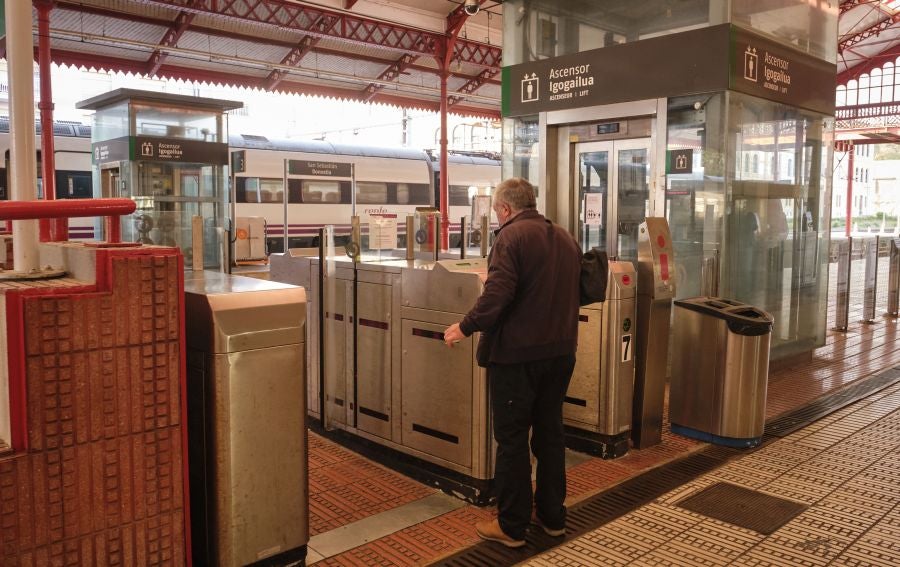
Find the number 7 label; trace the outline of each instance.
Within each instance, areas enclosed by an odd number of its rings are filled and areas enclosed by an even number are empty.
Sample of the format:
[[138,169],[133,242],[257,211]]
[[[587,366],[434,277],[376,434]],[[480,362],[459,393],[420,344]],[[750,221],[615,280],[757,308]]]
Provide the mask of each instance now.
[[622,335],[621,354],[621,362],[629,362],[632,358],[632,334]]

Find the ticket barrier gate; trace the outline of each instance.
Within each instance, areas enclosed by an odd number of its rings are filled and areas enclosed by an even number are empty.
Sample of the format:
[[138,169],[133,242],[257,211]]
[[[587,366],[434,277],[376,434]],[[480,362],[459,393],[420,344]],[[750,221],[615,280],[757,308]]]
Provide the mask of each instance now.
[[[464,317],[481,293],[487,266],[485,259],[424,261],[395,259],[376,262],[353,262],[348,258],[334,258],[332,275],[325,277],[323,325],[309,325],[310,376],[323,375],[323,381],[310,380],[308,411],[327,428],[352,435],[372,456],[401,464],[407,473],[481,505],[490,497],[489,483],[493,476],[493,446],[486,374],[475,361],[478,333],[449,348],[443,343],[443,329]],[[310,319],[319,311],[319,258],[294,256],[290,252],[270,256],[272,280],[310,286]],[[403,455],[402,459],[383,450],[383,446]]]
[[597,455],[603,458],[617,458],[627,453],[632,422],[632,407],[634,372],[634,345],[636,313],[636,273],[631,262],[609,262],[607,300],[582,307],[579,314],[579,335],[575,369],[565,399],[563,414],[568,446],[573,449]]
[[667,221],[660,217],[649,217],[639,226],[638,245],[637,329],[632,438],[635,448],[644,448],[660,443],[662,436],[662,424],[667,370],[672,301],[675,294],[675,268],[672,244]]
[[307,298],[303,288],[209,271],[196,271],[185,277],[185,301],[187,345],[188,435],[193,560],[196,565],[236,566],[265,561],[287,563],[305,559],[308,540],[308,470],[305,419],[304,328]]

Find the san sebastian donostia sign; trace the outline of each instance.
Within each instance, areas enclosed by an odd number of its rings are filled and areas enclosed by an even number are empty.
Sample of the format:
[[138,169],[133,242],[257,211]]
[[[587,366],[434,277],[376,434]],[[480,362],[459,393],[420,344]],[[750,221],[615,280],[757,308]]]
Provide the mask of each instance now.
[[310,160],[288,160],[288,173],[294,175],[299,175],[321,177],[335,177],[350,178],[352,175],[351,163]]
[[92,162],[97,163],[106,163],[125,160],[190,163],[217,165],[228,165],[228,144],[176,138],[165,138],[145,136],[123,137],[92,144]]
[[[532,115],[539,112],[569,109],[639,100],[723,91],[730,89],[827,114],[833,114],[836,66],[729,24],[724,24],[502,68],[502,112],[505,117]],[[769,54],[771,63],[757,69],[760,78],[770,77],[762,83],[743,84],[737,79],[744,75],[744,61],[735,54],[739,50],[744,51],[749,41],[758,53]],[[790,69],[793,87],[786,90],[766,88],[764,83],[784,82],[784,61]]]

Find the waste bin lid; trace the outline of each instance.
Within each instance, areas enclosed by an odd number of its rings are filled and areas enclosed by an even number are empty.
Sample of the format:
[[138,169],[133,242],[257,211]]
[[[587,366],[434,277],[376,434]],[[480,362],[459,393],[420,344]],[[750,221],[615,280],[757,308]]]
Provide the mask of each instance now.
[[763,335],[771,332],[774,320],[772,315],[756,307],[733,300],[716,297],[696,297],[674,301],[675,306],[680,307],[713,317],[725,320],[730,331],[738,335],[751,336]]

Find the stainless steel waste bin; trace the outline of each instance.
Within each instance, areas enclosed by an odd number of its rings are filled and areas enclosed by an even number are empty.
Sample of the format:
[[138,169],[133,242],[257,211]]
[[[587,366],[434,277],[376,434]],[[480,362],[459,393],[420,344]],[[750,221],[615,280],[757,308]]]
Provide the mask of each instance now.
[[675,301],[669,416],[672,432],[696,439],[734,447],[752,447],[760,442],[764,428],[770,342],[773,319],[771,315],[753,306],[727,299],[712,297],[699,297]]
[[302,287],[219,273],[196,271],[185,277],[185,296],[187,359],[189,467],[194,564],[224,567],[244,565],[265,560],[287,563],[304,559],[309,536],[308,521],[305,356],[303,335],[306,311],[306,294]]

